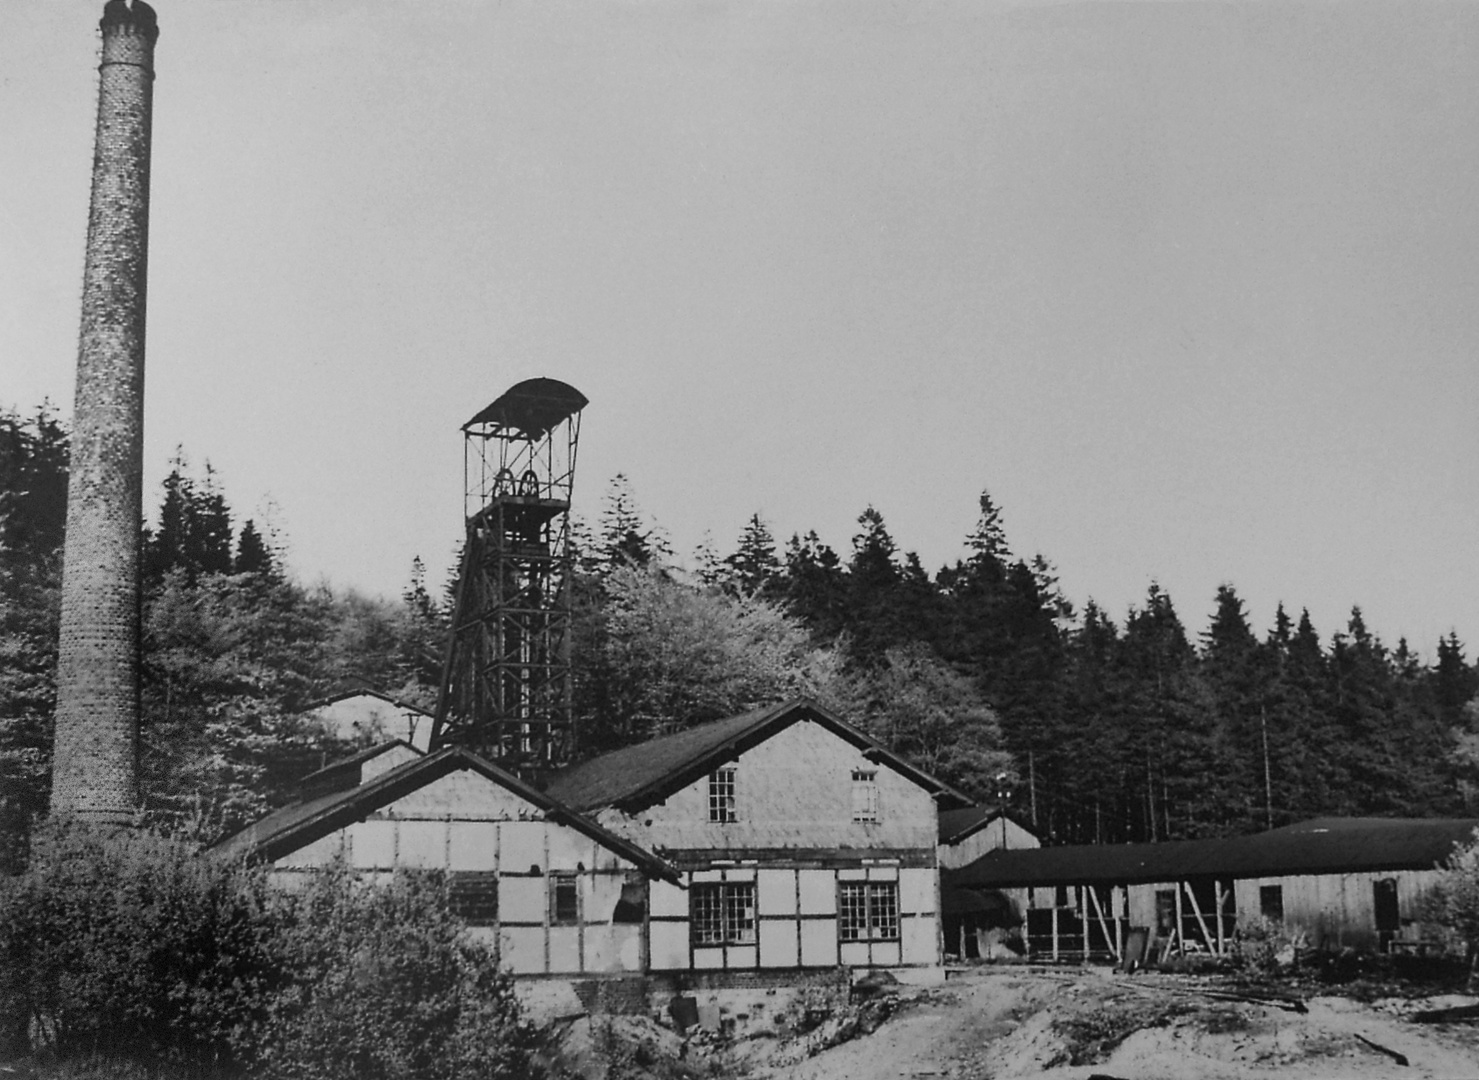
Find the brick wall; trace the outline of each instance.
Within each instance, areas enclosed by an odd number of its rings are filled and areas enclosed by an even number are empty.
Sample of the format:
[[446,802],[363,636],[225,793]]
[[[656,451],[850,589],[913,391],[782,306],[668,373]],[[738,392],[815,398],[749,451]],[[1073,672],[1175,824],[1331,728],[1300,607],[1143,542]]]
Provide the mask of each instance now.
[[150,146],[154,43],[157,37],[152,11],[137,1],[132,10],[115,0],[105,8],[91,202],[85,264],[67,518],[51,811],[102,821],[129,821],[137,804],[140,525],[142,517],[143,400]]

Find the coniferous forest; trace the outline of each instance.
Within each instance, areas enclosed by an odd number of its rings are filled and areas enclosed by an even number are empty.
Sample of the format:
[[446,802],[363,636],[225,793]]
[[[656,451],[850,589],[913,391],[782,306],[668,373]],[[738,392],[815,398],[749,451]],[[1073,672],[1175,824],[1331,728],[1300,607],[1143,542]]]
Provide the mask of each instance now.
[[[575,699],[583,755],[800,694],[809,694],[980,800],[1003,803],[1050,842],[1128,842],[1242,833],[1317,815],[1434,816],[1479,814],[1479,671],[1451,632],[1430,659],[1384,641],[1354,606],[1345,626],[1316,628],[1292,597],[1268,628],[1251,626],[1233,584],[1179,603],[1155,585],[1128,613],[1069,602],[1048,559],[1012,551],[1001,508],[983,491],[976,525],[956,562],[931,574],[912,553],[899,552],[879,511],[866,507],[848,544],[838,551],[811,532],[780,540],[757,515],[733,541],[677,558],[619,475],[605,492],[597,521],[576,527]],[[368,685],[430,708],[436,699],[452,582],[432,580],[417,558],[402,596],[391,600],[295,581],[285,566],[285,540],[262,523],[238,518],[210,466],[194,469],[180,450],[144,521],[145,604],[141,771],[147,819],[168,832],[208,842],[288,799],[298,778],[353,747],[303,717],[302,707],[345,685]],[[0,866],[14,864],[47,802],[67,459],[66,426],[45,407],[27,416],[0,412]]]

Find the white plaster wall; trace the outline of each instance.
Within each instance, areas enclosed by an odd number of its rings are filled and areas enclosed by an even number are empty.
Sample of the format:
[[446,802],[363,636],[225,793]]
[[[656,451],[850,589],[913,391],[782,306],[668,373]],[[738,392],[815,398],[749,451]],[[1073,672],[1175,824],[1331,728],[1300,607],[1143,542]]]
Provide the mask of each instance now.
[[[710,823],[707,775],[629,819],[614,814],[604,822],[641,844],[671,848],[935,848],[938,828],[936,806],[930,794],[885,764],[868,761],[859,750],[819,724],[801,719],[739,757],[733,765],[736,771],[737,822]],[[852,770],[875,770],[879,794],[879,822],[852,822]]]
[[1041,844],[1039,839],[1030,832],[1005,817],[988,824],[958,843],[939,846],[939,862],[942,867],[955,868],[967,865],[992,850],[1009,849],[1039,848]]

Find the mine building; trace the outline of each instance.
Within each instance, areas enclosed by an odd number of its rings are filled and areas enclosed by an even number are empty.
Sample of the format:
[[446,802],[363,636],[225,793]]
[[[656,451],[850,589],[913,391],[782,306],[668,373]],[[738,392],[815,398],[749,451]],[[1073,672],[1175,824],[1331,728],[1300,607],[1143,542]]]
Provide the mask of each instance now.
[[814,701],[798,699],[629,746],[560,771],[552,778],[546,793],[595,818],[602,826],[679,868],[680,881],[654,881],[651,893],[650,960],[653,971],[750,973],[815,968],[936,967],[941,963],[937,845],[939,808],[965,808],[970,800],[950,786],[926,774]]

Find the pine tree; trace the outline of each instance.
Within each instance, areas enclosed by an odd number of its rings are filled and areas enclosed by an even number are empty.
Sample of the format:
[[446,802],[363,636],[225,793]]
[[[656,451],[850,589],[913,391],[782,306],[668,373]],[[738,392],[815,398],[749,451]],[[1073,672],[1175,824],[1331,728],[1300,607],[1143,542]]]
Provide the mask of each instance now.
[[815,530],[802,535],[793,534],[787,546],[786,557],[785,598],[790,610],[805,622],[820,639],[832,640],[842,633],[846,624],[846,576],[836,551],[821,542]]
[[1207,683],[1214,714],[1218,786],[1228,829],[1246,831],[1267,814],[1268,795],[1264,788],[1264,736],[1267,704],[1262,666],[1263,656],[1246,618],[1243,603],[1230,583],[1218,587],[1214,613],[1202,640],[1201,674]]
[[662,562],[672,555],[667,542],[656,526],[648,526],[638,506],[629,479],[619,472],[611,481],[602,511],[599,541],[599,563],[604,573],[621,565],[643,567]]
[[742,595],[774,596],[779,591],[782,574],[782,566],[776,552],[776,543],[767,525],[757,513],[752,515],[741,536],[737,550],[723,560],[729,571],[729,583]]
[[236,553],[232,568],[234,573],[250,573],[271,574],[274,569],[274,560],[265,542],[257,530],[253,521],[248,519],[243,525],[238,536]]

